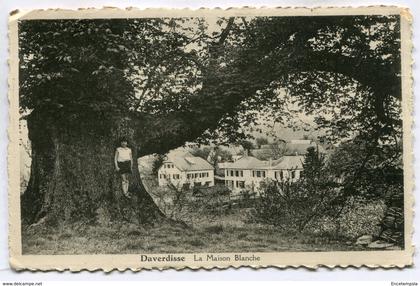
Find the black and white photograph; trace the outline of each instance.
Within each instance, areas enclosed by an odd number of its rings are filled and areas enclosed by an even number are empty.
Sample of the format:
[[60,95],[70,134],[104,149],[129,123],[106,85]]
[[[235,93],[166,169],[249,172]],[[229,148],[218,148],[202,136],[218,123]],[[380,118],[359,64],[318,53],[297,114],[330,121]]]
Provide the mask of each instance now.
[[411,124],[408,107],[411,94],[403,89],[404,74],[410,67],[404,67],[402,28],[406,10],[397,9],[393,12],[332,14],[270,15],[252,13],[210,14],[133,17],[22,18],[17,20],[18,86],[18,157],[19,187],[9,191],[17,193],[21,255],[137,255],[139,263],[167,262],[175,264],[184,258],[178,254],[192,254],[191,263],[265,265],[259,253],[367,253],[398,253],[411,250],[407,218],[411,193],[406,184],[411,180],[410,145],[411,139],[405,128]]

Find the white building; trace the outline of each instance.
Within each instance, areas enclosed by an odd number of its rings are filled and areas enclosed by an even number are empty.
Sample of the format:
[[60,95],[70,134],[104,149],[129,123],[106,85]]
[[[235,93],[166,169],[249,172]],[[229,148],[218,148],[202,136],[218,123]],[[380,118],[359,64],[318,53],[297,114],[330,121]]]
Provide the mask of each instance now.
[[159,169],[158,172],[158,182],[159,186],[164,186],[170,183],[177,187],[181,187],[187,184],[190,186],[214,186],[214,167],[207,161],[200,157],[196,157],[185,151],[173,151],[168,154],[167,158]]
[[298,180],[300,178],[303,167],[304,156],[284,156],[278,160],[263,161],[251,156],[245,156],[234,162],[224,166],[225,172],[225,185],[233,191],[240,191],[246,189],[258,191],[260,186],[261,181],[268,179],[279,181],[289,181],[293,182]]

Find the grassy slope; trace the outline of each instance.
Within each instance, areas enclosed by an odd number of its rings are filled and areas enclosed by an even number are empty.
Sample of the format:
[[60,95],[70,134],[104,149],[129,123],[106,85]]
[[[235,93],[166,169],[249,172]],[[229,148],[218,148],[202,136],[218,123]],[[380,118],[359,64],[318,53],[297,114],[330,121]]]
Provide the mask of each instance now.
[[345,242],[325,237],[310,235],[295,235],[282,233],[264,225],[249,225],[241,227],[214,225],[201,228],[187,229],[168,225],[151,228],[140,228],[134,225],[128,225],[96,226],[58,230],[53,233],[41,230],[23,230],[23,254],[101,254],[178,253],[201,252],[259,252],[282,251],[320,251],[359,250],[355,246],[346,244]]

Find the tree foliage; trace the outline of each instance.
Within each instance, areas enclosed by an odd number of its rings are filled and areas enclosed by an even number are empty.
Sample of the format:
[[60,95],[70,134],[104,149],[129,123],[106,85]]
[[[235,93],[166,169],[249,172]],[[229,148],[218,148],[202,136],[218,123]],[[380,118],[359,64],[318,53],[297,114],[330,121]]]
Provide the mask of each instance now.
[[[56,204],[64,205],[68,202],[84,204],[83,209],[94,211],[100,198],[104,200],[103,206],[113,200],[104,199],[116,183],[102,181],[101,177],[112,177],[112,156],[115,140],[122,135],[127,136],[135,147],[133,154],[138,157],[154,153],[163,154],[188,142],[209,143],[240,143],[248,150],[254,148],[249,143],[260,122],[266,124],[272,119],[283,126],[294,125],[293,117],[312,116],[318,128],[324,131],[326,140],[336,143],[348,139],[363,143],[357,151],[361,166],[343,173],[353,173],[352,178],[368,178],[368,174],[375,174],[379,180],[388,169],[397,169],[398,159],[390,162],[388,158],[400,158],[402,128],[401,105],[399,16],[393,15],[379,16],[265,17],[242,17],[220,18],[214,23],[204,18],[167,18],[71,20],[23,20],[19,22],[20,92],[19,98],[22,116],[28,120],[28,126],[34,157],[26,201],[36,207],[27,207],[33,217],[49,211]],[[355,189],[353,179],[348,179],[344,194],[351,195]],[[146,205],[151,203],[147,196],[138,199]],[[76,207],[68,211],[70,217],[77,214]],[[68,189],[77,190],[78,194],[69,193]],[[56,209],[56,215],[66,212]]]
[[232,154],[227,150],[217,147],[195,147],[197,148],[193,148],[190,152],[192,155],[200,157],[209,162],[214,166],[216,166],[217,162],[224,162],[231,161],[232,159]]
[[[256,112],[263,112],[283,123],[293,114],[286,109],[288,101],[296,104],[308,114],[316,112],[315,118],[319,128],[326,128],[332,139],[356,135],[386,139],[399,134],[401,126],[399,107],[401,97],[399,76],[399,19],[395,16],[357,16],[353,17],[269,17],[221,19],[210,27],[206,20],[194,18],[168,19],[65,20],[57,21],[22,21],[20,25],[21,87],[21,107],[25,110],[47,110],[62,123],[77,122],[84,116],[97,116],[100,120],[113,118],[117,112],[138,116],[145,121],[153,120],[158,129],[144,130],[146,137],[155,139],[173,135],[185,139],[238,141],[248,136],[245,130],[256,122]],[[161,153],[171,146],[158,145],[154,148],[147,146],[152,151]],[[279,89],[287,90],[283,94]]]
[[268,148],[261,149],[256,152],[253,152],[253,155],[258,159],[266,161],[270,159],[275,160],[279,159],[285,155],[288,151],[287,145],[283,142],[282,141],[278,141],[270,144],[269,144]]
[[264,145],[268,144],[268,139],[265,137],[257,137],[255,141],[257,146],[257,148],[261,148],[262,145]]

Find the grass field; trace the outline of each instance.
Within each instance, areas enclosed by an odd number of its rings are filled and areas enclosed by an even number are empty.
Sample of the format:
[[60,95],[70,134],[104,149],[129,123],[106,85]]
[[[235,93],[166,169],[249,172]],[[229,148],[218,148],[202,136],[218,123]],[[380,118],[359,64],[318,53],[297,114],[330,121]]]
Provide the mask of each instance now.
[[216,252],[259,252],[282,251],[336,251],[363,250],[348,242],[321,235],[284,233],[270,226],[251,223],[242,223],[231,218],[226,220],[210,223],[205,223],[189,228],[165,224],[157,227],[141,227],[130,224],[115,224],[104,226],[75,226],[58,229],[53,231],[40,228],[23,229],[23,254],[114,254],[167,253]]

